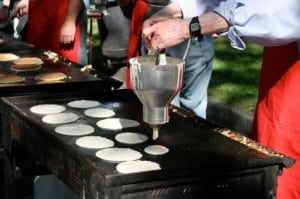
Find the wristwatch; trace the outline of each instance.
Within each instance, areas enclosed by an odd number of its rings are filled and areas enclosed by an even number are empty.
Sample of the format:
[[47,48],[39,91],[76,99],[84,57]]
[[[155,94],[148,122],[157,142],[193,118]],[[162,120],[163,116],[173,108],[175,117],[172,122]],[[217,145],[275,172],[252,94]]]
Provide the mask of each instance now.
[[202,40],[203,36],[201,33],[201,27],[198,17],[193,17],[189,25],[189,29],[190,33],[193,37],[198,37],[198,40]]

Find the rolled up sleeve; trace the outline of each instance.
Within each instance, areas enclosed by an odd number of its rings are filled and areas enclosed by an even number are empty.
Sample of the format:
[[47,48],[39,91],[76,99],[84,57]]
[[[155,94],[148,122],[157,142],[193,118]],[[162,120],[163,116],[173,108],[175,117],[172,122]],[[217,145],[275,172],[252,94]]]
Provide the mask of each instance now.
[[228,32],[222,34],[227,35],[230,40],[232,47],[239,49],[245,49],[245,42],[252,42],[266,46],[270,46],[283,45],[300,39],[300,7],[299,9],[300,0],[287,0],[283,1],[279,0],[227,0],[221,2],[218,6],[214,8],[214,11],[218,13],[225,18],[231,24]]

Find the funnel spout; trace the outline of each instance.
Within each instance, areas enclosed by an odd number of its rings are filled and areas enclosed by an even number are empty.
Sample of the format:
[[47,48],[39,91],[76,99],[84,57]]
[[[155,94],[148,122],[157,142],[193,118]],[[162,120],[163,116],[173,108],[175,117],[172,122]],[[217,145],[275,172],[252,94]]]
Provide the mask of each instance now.
[[152,140],[157,140],[159,136],[159,130],[160,126],[158,125],[149,125],[151,126],[153,131],[152,134]]

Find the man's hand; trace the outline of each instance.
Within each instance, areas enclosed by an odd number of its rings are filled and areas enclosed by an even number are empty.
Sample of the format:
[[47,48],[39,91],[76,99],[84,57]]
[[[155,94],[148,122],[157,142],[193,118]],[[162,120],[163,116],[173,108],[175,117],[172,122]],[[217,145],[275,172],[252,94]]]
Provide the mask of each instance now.
[[158,48],[161,49],[165,49],[176,45],[190,38],[189,27],[190,18],[185,20],[177,18],[172,18],[174,19],[168,19],[152,24],[153,25],[146,24],[143,27],[142,37],[144,41],[145,45],[145,47],[149,49],[150,50],[154,51]]
[[13,10],[14,10],[10,17],[11,18],[16,17],[20,17],[28,13],[29,7],[29,0],[22,0],[18,1],[15,5]]
[[[179,25],[185,22],[181,19],[182,15],[181,10],[179,6],[176,2],[172,2],[160,10],[148,19],[144,21],[143,25],[142,36],[146,48],[150,50],[155,52],[159,49],[164,49],[177,44],[183,41],[189,37],[189,33],[187,36],[184,36],[185,32],[184,31],[185,26]],[[188,25],[187,30],[188,32]]]
[[72,43],[75,39],[76,29],[76,25],[74,21],[64,21],[64,22],[61,29],[60,34],[60,42],[63,44],[68,44]]

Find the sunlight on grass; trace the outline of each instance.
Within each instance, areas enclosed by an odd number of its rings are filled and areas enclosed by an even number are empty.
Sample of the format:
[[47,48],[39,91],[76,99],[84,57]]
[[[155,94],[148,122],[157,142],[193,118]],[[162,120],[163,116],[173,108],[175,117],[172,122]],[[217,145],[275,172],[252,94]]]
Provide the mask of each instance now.
[[211,81],[209,87],[208,92],[210,97],[221,101],[231,106],[234,106],[241,109],[252,113],[255,109],[257,98],[257,91],[259,80],[259,76],[261,64],[262,47],[254,44],[247,44],[247,49],[243,51],[237,50],[230,47],[229,41],[225,38],[216,38],[215,41],[215,45],[216,53],[215,58],[213,66],[213,73]]

